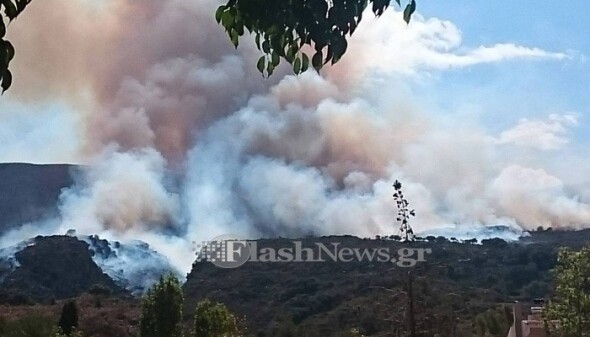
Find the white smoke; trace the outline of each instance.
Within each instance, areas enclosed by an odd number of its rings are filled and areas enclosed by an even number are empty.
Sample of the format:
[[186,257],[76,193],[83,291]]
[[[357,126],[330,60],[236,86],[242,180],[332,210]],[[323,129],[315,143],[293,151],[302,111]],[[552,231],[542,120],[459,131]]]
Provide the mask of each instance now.
[[73,228],[82,233],[93,233],[106,229],[118,232],[124,232],[132,228],[147,230],[155,226],[173,226],[180,211],[177,197],[166,190],[164,173],[165,162],[159,153],[152,149],[145,149],[140,151],[126,152],[107,152],[97,158],[96,162],[91,164],[84,172],[75,186],[62,192],[60,209],[63,220],[61,231],[65,232]]
[[533,120],[523,119],[519,121],[518,125],[508,130],[503,131],[500,135],[498,141],[501,144],[511,143],[516,145],[537,148],[543,150],[558,150],[569,143],[567,136],[568,127],[578,125],[576,116],[568,114],[560,115],[556,114],[552,114],[545,120]]

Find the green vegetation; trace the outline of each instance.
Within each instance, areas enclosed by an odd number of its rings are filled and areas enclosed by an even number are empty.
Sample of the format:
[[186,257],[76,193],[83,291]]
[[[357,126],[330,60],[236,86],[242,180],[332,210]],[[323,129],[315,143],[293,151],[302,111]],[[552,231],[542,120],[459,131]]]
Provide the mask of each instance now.
[[505,337],[513,322],[512,307],[508,305],[501,305],[503,306],[496,307],[476,316],[474,320],[474,324],[476,329],[476,335],[479,337],[486,337],[490,336]]
[[13,45],[8,41],[4,39],[6,34],[6,26],[4,16],[10,21],[14,20],[26,7],[32,0],[0,0],[0,88],[2,89],[2,93],[10,87],[12,82],[12,74],[8,69],[10,62],[14,57],[15,51]]
[[[371,4],[373,13],[377,16],[381,16],[390,4],[391,0],[302,0],[298,1],[286,0],[229,0],[226,4],[219,7],[215,14],[216,19],[225,29],[232,43],[237,48],[240,38],[246,31],[255,36],[257,48],[265,54],[258,60],[257,67],[261,73],[270,76],[283,58],[291,65],[295,74],[306,71],[310,65],[318,72],[327,63],[335,64],[342,58],[348,47],[347,38],[353,34],[362,20],[364,10]],[[416,0],[409,0],[404,11],[404,19],[407,23],[416,9]],[[398,6],[402,5],[401,0],[395,0]]]
[[21,319],[12,321],[0,320],[0,336],[7,337],[47,337],[57,333],[58,329],[54,320],[50,317],[37,313],[33,313]]
[[[159,282],[151,288],[143,299],[142,308],[142,315],[140,323],[140,337],[179,337],[183,336],[182,318],[183,295],[177,278],[172,275],[161,278]],[[214,303],[208,300],[203,300],[197,304],[195,313],[194,324],[194,330],[192,336],[197,337],[239,337],[237,320],[223,304],[218,303]]]
[[214,303],[207,299],[205,299],[197,304],[195,316],[194,329],[194,337],[235,337],[239,336],[237,320],[223,304],[219,303]]
[[181,321],[182,321],[182,316],[183,296],[178,279],[172,275],[160,278],[160,281],[149,290],[144,298],[142,306],[142,314],[140,324],[140,337],[179,337],[183,336]]
[[[567,249],[561,249],[558,254],[557,265],[554,272],[555,295],[548,306],[546,314],[546,324],[551,332],[551,336],[568,337],[586,337],[590,336],[590,246],[587,246],[578,251]],[[559,325],[551,324],[551,320],[559,320]]]
[[73,331],[69,334],[63,334],[51,316],[45,315],[38,313],[32,313],[20,319],[9,321],[0,318],[0,336],[5,337],[63,337],[67,336],[72,337],[82,337],[81,333]]
[[402,185],[397,179],[393,185],[395,191],[393,197],[396,203],[398,210],[396,221],[401,225],[399,230],[403,237],[405,241],[414,240],[414,233],[409,223],[410,218],[415,216],[415,210],[409,208],[409,202],[405,197],[402,190]]
[[[178,280],[171,276],[164,277],[147,293],[142,303],[134,299],[119,295],[103,298],[102,306],[95,306],[95,298],[109,292],[101,287],[94,287],[76,300],[79,310],[79,331],[73,331],[70,336],[98,337],[103,336],[129,337],[133,336],[248,337],[316,337],[367,336],[408,336],[409,289],[406,269],[392,267],[386,263],[353,262],[343,263],[327,262],[321,264],[301,263],[270,264],[253,262],[236,269],[221,269],[209,263],[196,263],[181,290]],[[511,243],[498,239],[483,240],[481,244],[462,243],[440,237],[417,238],[410,246],[433,249],[426,261],[413,268],[413,302],[415,317],[416,337],[504,337],[512,322],[511,305],[515,301],[526,302],[539,297],[548,297],[555,283],[554,299],[550,302],[547,319],[564,321],[561,331],[552,331],[551,337],[587,337],[588,297],[590,274],[590,247],[583,248],[590,239],[590,231],[566,232],[541,230],[518,243]],[[68,303],[59,301],[42,305],[15,305],[15,315],[0,314],[7,319],[0,322],[0,337],[64,337],[65,333],[58,334],[59,310],[66,316]],[[357,247],[363,248],[391,247],[394,251],[409,244],[386,237],[374,240],[340,236],[304,239],[312,242],[340,242],[340,247]],[[258,240],[258,248],[284,246],[289,239]],[[561,245],[569,245],[573,250],[564,250],[557,254]],[[23,316],[28,306],[33,314],[30,318]]]
[[78,327],[78,311],[75,301],[69,301],[64,304],[61,315],[58,325],[62,332],[66,335],[70,336],[74,330]]
[[[305,71],[311,66],[318,72],[326,63],[336,64],[342,57],[348,48],[347,38],[352,35],[360,23],[365,9],[371,4],[373,13],[380,17],[390,5],[391,0],[302,0],[298,1],[286,0],[229,0],[226,4],[219,7],[214,15],[216,19],[225,29],[232,43],[237,48],[241,36],[247,31],[254,35],[257,47],[263,54],[258,61],[256,66],[261,73],[270,76],[283,59],[291,65],[294,73],[299,74]],[[0,0],[0,87],[3,92],[12,85],[12,75],[9,69],[10,61],[14,58],[15,52],[13,45],[5,39],[6,27],[5,18],[12,22],[32,0]],[[404,12],[404,20],[409,23],[410,19],[416,8],[416,0],[408,0]],[[402,6],[401,0],[395,0],[398,6]]]

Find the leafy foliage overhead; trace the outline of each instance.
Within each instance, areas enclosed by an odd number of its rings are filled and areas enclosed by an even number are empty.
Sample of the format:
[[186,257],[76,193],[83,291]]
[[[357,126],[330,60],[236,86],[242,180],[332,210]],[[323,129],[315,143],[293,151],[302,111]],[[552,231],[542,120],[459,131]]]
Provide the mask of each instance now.
[[10,87],[12,83],[12,75],[8,68],[10,62],[14,57],[15,51],[13,45],[7,40],[5,40],[7,25],[5,22],[5,17],[11,22],[21,13],[32,0],[0,0],[0,87],[2,93]]
[[[237,48],[240,38],[246,30],[255,36],[257,48],[265,54],[257,61],[257,68],[264,75],[270,76],[283,58],[291,65],[295,74],[299,74],[307,70],[310,65],[318,72],[327,63],[336,64],[347,51],[347,37],[353,34],[361,21],[364,11],[371,2],[373,14],[380,17],[390,4],[390,0],[229,0],[226,4],[219,7],[214,15],[216,19],[225,29],[232,43]],[[408,24],[416,8],[416,0],[408,0],[404,13],[404,19]],[[394,0],[401,7],[401,0]]]
[[[214,17],[225,29],[232,43],[237,49],[240,37],[247,31],[255,36],[257,48],[264,53],[257,62],[257,68],[263,75],[270,76],[283,58],[291,65],[295,74],[299,74],[305,71],[311,66],[318,72],[326,63],[336,64],[342,57],[348,48],[347,37],[352,35],[362,19],[364,10],[371,4],[373,13],[378,17],[382,15],[392,0],[229,0],[226,4],[218,7]],[[12,85],[12,74],[9,69],[10,61],[14,58],[15,50],[12,44],[5,38],[7,27],[6,21],[12,22],[33,0],[0,0],[0,92],[6,91]],[[404,19],[408,24],[416,8],[416,0],[408,0],[404,10]],[[398,6],[402,6],[402,0],[395,0]]]

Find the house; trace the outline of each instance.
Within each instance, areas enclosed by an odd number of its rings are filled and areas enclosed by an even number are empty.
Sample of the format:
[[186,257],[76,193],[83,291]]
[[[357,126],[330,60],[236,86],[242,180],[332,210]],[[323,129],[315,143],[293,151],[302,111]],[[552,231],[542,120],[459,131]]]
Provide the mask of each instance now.
[[544,301],[542,300],[535,300],[532,306],[525,308],[522,303],[516,302],[513,307],[513,313],[514,321],[508,333],[507,337],[547,337],[545,326],[543,319]]

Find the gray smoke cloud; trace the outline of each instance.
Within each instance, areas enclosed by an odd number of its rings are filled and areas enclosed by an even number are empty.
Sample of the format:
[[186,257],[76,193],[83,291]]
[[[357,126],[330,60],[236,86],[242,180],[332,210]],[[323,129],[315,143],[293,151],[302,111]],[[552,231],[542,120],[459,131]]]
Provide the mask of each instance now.
[[[568,130],[579,122],[574,114],[557,113],[544,119],[524,120],[514,127],[496,135],[471,122],[454,121],[452,130],[441,116],[422,107],[407,86],[424,73],[515,59],[564,60],[569,56],[507,43],[469,48],[462,45],[460,30],[450,22],[418,15],[408,28],[398,12],[390,11],[374,23],[368,20],[357,31],[342,62],[318,75],[310,71],[296,78],[284,66],[269,80],[263,80],[254,65],[259,54],[251,41],[245,41],[236,52],[212,16],[218,3],[212,0],[118,1],[45,1],[34,4],[11,34],[20,55],[15,61],[15,99],[35,101],[56,97],[66,102],[76,114],[79,136],[78,156],[87,166],[74,187],[61,193],[61,218],[57,223],[30,225],[10,234],[10,238],[25,237],[42,232],[64,233],[73,227],[79,234],[97,234],[108,239],[145,241],[185,271],[191,267],[193,244],[227,232],[250,237],[319,234],[347,234],[371,236],[396,232],[391,184],[397,179],[403,181],[405,193],[418,214],[413,223],[417,232],[440,231],[458,227],[477,228],[498,224],[527,229],[539,226],[581,226],[590,222],[590,205],[577,186],[561,179],[568,172],[554,172],[542,161],[548,151],[558,151],[567,145]],[[63,11],[50,10],[58,5]]]

